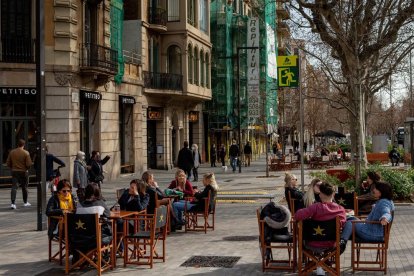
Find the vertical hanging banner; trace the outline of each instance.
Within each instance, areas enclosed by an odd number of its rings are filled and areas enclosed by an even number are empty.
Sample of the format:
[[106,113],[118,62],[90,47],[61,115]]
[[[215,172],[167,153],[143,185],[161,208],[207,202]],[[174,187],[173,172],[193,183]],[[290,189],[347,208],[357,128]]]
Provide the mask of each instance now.
[[[259,91],[260,81],[260,58],[259,49],[247,49],[247,87],[248,109],[248,113],[249,121],[259,118],[260,112],[259,105],[260,95]],[[260,33],[259,24],[259,19],[256,17],[252,17],[248,19],[247,38],[247,47],[259,47],[259,37]]]

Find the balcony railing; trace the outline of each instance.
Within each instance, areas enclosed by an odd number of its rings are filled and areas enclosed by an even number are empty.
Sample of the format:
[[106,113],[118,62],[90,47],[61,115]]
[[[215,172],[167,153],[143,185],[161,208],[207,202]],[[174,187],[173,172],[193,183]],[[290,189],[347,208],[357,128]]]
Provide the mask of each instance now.
[[31,38],[25,38],[16,36],[10,37],[1,37],[1,43],[0,47],[1,51],[1,57],[0,55],[1,62],[20,63],[35,63],[35,57],[34,53],[35,47],[35,40]]
[[117,50],[106,47],[99,45],[93,44],[88,43],[88,44],[81,44],[80,66],[82,70],[97,71],[115,75],[118,71]]
[[148,12],[148,19],[150,24],[166,26],[167,22],[167,13],[166,9],[153,7],[149,7]]
[[183,81],[183,77],[182,75],[166,73],[159,73],[144,71],[144,84],[146,88],[157,89],[174,90],[178,90],[182,91],[183,87],[182,83]]

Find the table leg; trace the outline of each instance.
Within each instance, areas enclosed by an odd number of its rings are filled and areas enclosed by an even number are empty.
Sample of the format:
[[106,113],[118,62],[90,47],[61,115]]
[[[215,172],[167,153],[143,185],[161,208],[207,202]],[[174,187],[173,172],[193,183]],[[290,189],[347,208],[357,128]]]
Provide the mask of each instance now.
[[116,262],[117,244],[117,219],[113,220],[112,227],[113,241],[112,239],[113,244],[112,253],[112,267],[115,268],[116,266]]

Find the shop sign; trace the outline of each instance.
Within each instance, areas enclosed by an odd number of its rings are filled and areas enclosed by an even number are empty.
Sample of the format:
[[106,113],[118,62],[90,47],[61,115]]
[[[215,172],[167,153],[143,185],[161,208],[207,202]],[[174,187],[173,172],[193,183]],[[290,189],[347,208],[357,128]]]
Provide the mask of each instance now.
[[[254,119],[259,118],[260,110],[259,104],[260,100],[259,85],[260,87],[260,56],[259,49],[247,49],[247,84],[248,106],[248,117]],[[259,18],[255,17],[251,17],[248,21],[247,36],[247,47],[259,47],[260,43],[260,33]]]
[[198,122],[199,118],[199,112],[197,111],[190,111],[189,114],[189,122]]
[[130,96],[119,96],[120,103],[125,104],[135,104],[136,102],[134,97]]
[[37,93],[37,89],[34,87],[0,87],[0,95],[5,96],[10,96],[8,95],[15,96],[36,96]]
[[82,91],[82,93],[81,94],[83,99],[94,100],[100,100],[102,99],[102,95],[100,93],[96,92]]
[[148,120],[162,120],[162,108],[150,107],[149,107],[147,111],[147,116]]

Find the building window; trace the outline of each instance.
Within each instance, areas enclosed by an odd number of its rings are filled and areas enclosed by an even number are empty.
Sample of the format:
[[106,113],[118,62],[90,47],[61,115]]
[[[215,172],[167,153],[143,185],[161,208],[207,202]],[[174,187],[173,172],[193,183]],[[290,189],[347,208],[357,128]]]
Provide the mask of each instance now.
[[97,5],[92,3],[88,1],[86,1],[84,5],[85,5],[84,24],[84,43],[87,44],[92,44],[96,45],[98,40],[97,38],[98,30],[97,22],[98,18],[98,9]]
[[189,83],[193,83],[193,53],[192,46],[190,45],[188,45],[188,81]]
[[168,21],[179,21],[180,19],[180,0],[168,0]]
[[200,52],[200,58],[201,62],[200,67],[200,77],[201,81],[200,82],[202,87],[206,86],[205,85],[205,72],[204,74],[205,68],[205,64],[204,53],[202,49]]
[[160,71],[159,68],[159,44],[157,39],[154,38],[156,37],[151,37],[149,40],[148,54],[149,60],[149,71],[158,73]]
[[173,45],[169,47],[167,51],[168,55],[167,63],[168,73],[173,74],[181,75],[182,74],[181,65],[181,50],[178,46],[174,45]]
[[206,0],[199,0],[199,26],[202,31],[206,33],[208,32],[208,17],[209,19],[208,12],[208,1]]
[[1,39],[1,43],[0,47],[1,51],[0,61],[7,62],[13,62],[30,63],[34,62],[34,39],[32,39],[31,27],[32,21],[32,1],[26,0],[2,0],[0,5],[1,13],[1,31],[0,35]]
[[194,52],[194,84],[199,85],[199,55],[197,47],[195,47]]
[[196,5],[195,4],[195,0],[187,0],[187,22],[192,25],[195,26],[196,20],[196,13],[195,9]]
[[206,53],[205,61],[206,71],[206,87],[209,88],[210,88],[210,58],[208,53]]

